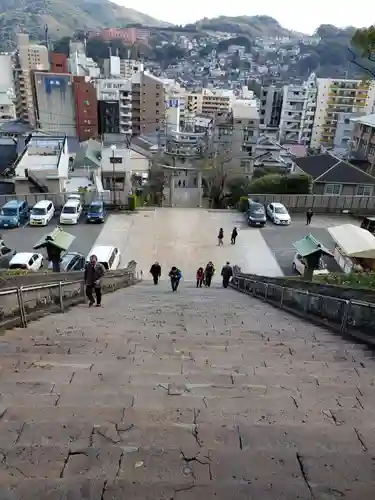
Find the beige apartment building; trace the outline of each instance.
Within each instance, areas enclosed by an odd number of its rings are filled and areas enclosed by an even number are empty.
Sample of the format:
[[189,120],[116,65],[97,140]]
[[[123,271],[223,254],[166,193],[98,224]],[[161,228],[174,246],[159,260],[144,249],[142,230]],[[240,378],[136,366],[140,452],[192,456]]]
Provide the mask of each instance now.
[[31,124],[32,126],[36,126],[35,109],[33,97],[33,80],[32,75],[33,71],[44,71],[49,70],[49,63],[48,50],[46,46],[30,43],[28,34],[17,34],[17,49],[13,56],[14,72],[14,87],[16,102],[16,110],[17,118]]
[[153,132],[161,130],[164,126],[165,112],[165,94],[163,81],[151,74],[142,71],[132,76],[132,101],[131,105],[132,111],[132,135],[142,135],[149,134]]
[[234,100],[234,95],[232,91],[220,89],[204,89],[199,92],[192,92],[187,95],[186,104],[186,108],[190,113],[203,114],[213,116],[228,113],[231,111]]
[[329,78],[317,78],[317,86],[316,109],[312,130],[311,141],[311,147],[317,147],[321,144],[325,146],[332,147],[336,141],[338,129],[338,127],[342,121],[345,126],[341,132],[342,138],[341,142],[349,142],[352,134],[353,126],[350,119],[360,116],[366,115],[372,113],[374,109],[375,99],[375,81],[365,80],[333,79]]

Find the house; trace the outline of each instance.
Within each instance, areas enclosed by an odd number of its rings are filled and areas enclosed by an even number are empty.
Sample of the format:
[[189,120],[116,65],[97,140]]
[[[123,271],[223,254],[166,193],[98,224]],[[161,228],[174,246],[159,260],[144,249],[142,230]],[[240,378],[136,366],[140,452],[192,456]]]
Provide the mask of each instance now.
[[351,146],[351,155],[357,160],[362,161],[360,168],[375,176],[375,113],[363,117],[355,118],[351,120],[354,124]]
[[280,168],[281,172],[293,172],[295,168],[294,159],[296,157],[305,155],[305,146],[300,146],[301,149],[297,149],[299,145],[296,146],[296,155],[293,151],[293,145],[282,145],[276,140],[271,137],[264,135],[258,139],[256,150],[256,155],[253,166],[265,168],[269,167],[274,168]]
[[312,194],[325,195],[368,196],[375,196],[375,178],[349,162],[327,153],[299,158],[294,158],[294,161],[301,173],[309,175],[312,179]]
[[16,194],[43,193],[59,193],[64,191],[65,183],[68,178],[70,163],[66,137],[51,136],[37,133],[32,133],[28,137],[22,153],[18,157],[12,167],[13,178]]

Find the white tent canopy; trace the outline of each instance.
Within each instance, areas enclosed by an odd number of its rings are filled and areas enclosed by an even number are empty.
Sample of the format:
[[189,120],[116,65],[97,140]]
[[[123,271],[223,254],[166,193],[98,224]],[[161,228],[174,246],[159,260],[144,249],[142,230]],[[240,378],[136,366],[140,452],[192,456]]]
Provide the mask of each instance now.
[[328,230],[333,239],[346,255],[350,257],[360,258],[375,259],[375,237],[368,231],[352,224],[344,224],[342,225],[328,228]]

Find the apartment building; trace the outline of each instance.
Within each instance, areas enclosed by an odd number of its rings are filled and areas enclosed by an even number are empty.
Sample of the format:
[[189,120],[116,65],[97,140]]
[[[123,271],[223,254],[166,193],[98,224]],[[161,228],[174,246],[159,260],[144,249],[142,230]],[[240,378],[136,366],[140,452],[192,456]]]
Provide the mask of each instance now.
[[322,145],[329,147],[334,145],[337,129],[343,115],[346,127],[341,138],[343,147],[349,142],[353,126],[351,119],[362,115],[366,115],[372,113],[374,109],[375,97],[375,81],[361,80],[319,78],[317,81],[317,104],[312,133],[311,144],[312,147],[318,147]]
[[0,76],[0,123],[2,123],[16,119],[16,112],[14,88],[14,83],[12,59],[12,54],[0,53],[0,69],[1,67]]
[[129,59],[123,59],[118,56],[110,56],[109,58],[104,60],[103,66],[104,74],[107,78],[116,77],[121,77],[126,79],[130,78],[134,75],[139,72],[144,71],[144,65],[141,61],[137,60]]
[[133,135],[145,135],[162,129],[164,126],[166,103],[164,86],[162,80],[151,74],[143,71],[133,75],[131,80],[132,84],[132,131]]
[[132,114],[133,110],[132,99],[132,80],[120,78],[103,78],[95,81],[98,105],[98,128],[100,134],[123,134],[132,136]]
[[52,51],[49,55],[50,63],[50,71],[53,73],[69,73],[69,65],[68,58],[65,54],[53,52]]
[[187,95],[186,106],[186,110],[192,113],[209,115],[212,116],[229,113],[231,111],[232,105],[235,99],[234,92],[231,90],[215,89],[204,89],[199,92],[192,92]]
[[219,116],[215,120],[214,142],[218,154],[230,157],[229,163],[235,173],[251,177],[254,169],[254,160],[256,156],[256,149],[259,136],[260,117],[256,100],[242,100],[238,99],[233,103],[231,112],[226,115]]
[[316,78],[313,73],[307,81],[300,85],[293,84],[284,86],[283,91],[283,100],[280,119],[280,141],[288,143],[295,143],[308,145],[311,140],[312,131],[316,106],[317,93]]
[[76,121],[75,106],[73,90],[73,78],[72,74],[52,73],[35,71],[33,74],[36,126],[45,132],[60,136],[76,136]]
[[375,176],[375,114],[371,114],[369,115],[352,119],[353,129],[352,139],[350,145],[350,150],[352,157],[364,163],[360,166],[368,173]]
[[28,35],[23,33],[17,35],[17,49],[13,55],[14,75],[14,86],[16,105],[16,113],[18,118],[23,121],[35,126],[35,109],[33,97],[33,82],[32,71],[49,71],[49,60],[47,48],[43,45],[31,44]]
[[262,86],[260,94],[260,123],[268,127],[279,127],[280,123],[282,106],[283,100],[283,88],[273,85],[268,86]]
[[89,78],[85,77],[73,76],[73,91],[75,108],[76,130],[76,134],[80,142],[90,139],[98,137],[98,107],[96,90]]

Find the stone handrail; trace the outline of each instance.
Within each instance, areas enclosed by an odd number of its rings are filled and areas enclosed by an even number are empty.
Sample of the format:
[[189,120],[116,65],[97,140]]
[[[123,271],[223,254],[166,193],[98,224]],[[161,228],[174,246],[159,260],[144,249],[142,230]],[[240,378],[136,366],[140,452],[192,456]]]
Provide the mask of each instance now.
[[242,292],[266,301],[275,306],[283,309],[313,322],[330,328],[344,336],[349,335],[371,344],[375,343],[375,303],[350,299],[344,299],[316,293],[312,293],[307,290],[298,289],[253,279],[237,272],[234,275],[230,286]]
[[[54,273],[55,280],[45,283],[41,283],[4,289],[0,289],[0,331],[6,329],[16,326],[26,327],[29,321],[37,318],[49,313],[60,311],[62,312],[69,307],[85,301],[85,289],[82,273],[76,273],[76,279],[64,280],[58,280],[55,278],[60,278],[60,273]],[[128,267],[124,269],[106,273],[102,280],[102,289],[103,293],[108,293],[131,285],[139,281],[135,260],[128,263]]]

